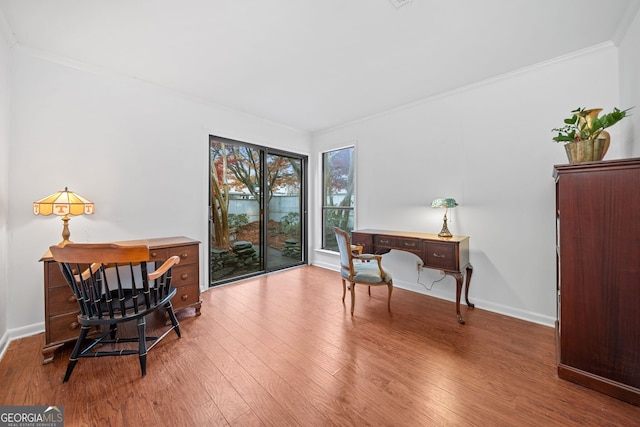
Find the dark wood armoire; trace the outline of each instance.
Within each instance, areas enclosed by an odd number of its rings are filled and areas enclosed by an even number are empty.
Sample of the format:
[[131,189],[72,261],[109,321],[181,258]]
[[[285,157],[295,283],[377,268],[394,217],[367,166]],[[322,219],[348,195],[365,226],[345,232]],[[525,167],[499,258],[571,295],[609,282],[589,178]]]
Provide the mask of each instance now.
[[558,308],[557,332],[559,377],[640,406],[640,158],[554,166],[554,176],[556,183],[557,276]]

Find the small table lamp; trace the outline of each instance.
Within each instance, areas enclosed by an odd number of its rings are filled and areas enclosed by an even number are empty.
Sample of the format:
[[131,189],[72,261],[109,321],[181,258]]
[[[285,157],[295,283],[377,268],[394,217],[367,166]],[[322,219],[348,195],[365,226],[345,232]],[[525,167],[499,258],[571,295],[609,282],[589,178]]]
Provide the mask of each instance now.
[[68,224],[71,216],[94,214],[94,203],[83,197],[70,191],[69,192],[66,186],[64,191],[60,191],[33,203],[34,215],[42,215],[47,216],[52,214],[62,216],[63,225],[62,240],[57,246],[62,247],[71,242],[69,239],[70,235]]
[[458,205],[455,199],[449,198],[437,198],[432,201],[431,207],[436,208],[445,207],[445,211],[443,221],[443,226],[438,236],[443,237],[452,237],[452,233],[449,230],[447,226],[447,214],[448,208],[454,208]]

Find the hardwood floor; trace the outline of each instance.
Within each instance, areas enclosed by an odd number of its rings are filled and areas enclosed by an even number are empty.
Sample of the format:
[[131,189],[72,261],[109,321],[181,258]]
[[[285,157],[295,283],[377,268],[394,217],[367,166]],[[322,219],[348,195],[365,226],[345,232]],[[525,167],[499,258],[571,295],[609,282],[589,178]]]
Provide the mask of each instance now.
[[141,378],[137,356],[80,360],[67,384],[61,383],[71,348],[61,349],[51,364],[42,365],[42,334],[13,341],[0,364],[0,405],[64,405],[66,426],[192,426],[199,425],[226,426],[421,426],[444,425],[465,426],[640,425],[640,408],[557,378],[554,330],[479,309],[463,311],[467,325],[457,324],[454,303],[395,288],[392,299],[392,315],[386,311],[386,288],[372,288],[370,298],[364,286],[357,286],[355,316],[349,314],[349,294],[344,305],[339,273],[315,267],[302,267],[203,292],[202,316],[192,317],[193,312],[180,313],[182,339],[170,334],[148,354],[147,376]]

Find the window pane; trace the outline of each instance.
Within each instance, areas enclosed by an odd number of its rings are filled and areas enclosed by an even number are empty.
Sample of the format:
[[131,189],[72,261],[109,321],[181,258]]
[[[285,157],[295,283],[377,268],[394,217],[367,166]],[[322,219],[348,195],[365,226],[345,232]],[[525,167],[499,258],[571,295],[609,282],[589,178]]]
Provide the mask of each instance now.
[[323,154],[323,162],[324,168],[323,172],[324,178],[324,206],[348,206],[353,207],[354,203],[353,157],[354,151],[353,147],[328,152]]
[[324,215],[323,222],[325,225],[323,239],[323,248],[325,249],[338,251],[338,247],[336,242],[335,235],[333,228],[337,227],[348,232],[353,231],[354,213],[353,209],[333,209],[329,208],[324,210]]

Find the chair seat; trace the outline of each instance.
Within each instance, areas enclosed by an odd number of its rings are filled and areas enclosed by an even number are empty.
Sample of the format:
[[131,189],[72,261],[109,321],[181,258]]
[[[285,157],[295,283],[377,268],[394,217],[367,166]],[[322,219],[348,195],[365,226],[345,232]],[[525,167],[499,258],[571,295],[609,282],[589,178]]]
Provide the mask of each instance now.
[[[379,268],[377,263],[355,263],[353,265],[355,273],[352,280],[356,282],[375,284],[388,283],[392,281],[392,275],[387,269],[383,268],[385,275],[384,281],[381,277]],[[350,281],[349,271],[341,268],[341,276]]]

